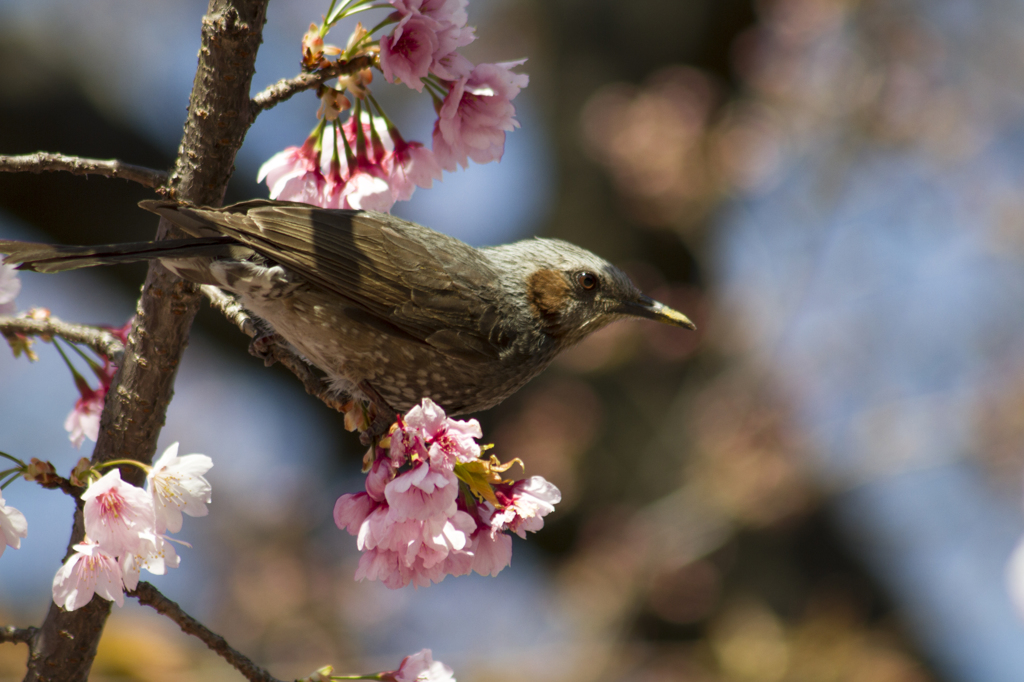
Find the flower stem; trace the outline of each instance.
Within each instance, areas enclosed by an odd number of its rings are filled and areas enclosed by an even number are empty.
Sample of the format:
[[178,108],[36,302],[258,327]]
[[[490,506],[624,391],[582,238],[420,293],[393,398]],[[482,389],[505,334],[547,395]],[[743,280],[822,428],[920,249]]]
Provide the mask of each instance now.
[[9,474],[11,474],[7,480],[0,484],[0,490],[3,490],[21,475],[22,471],[17,469],[13,469],[4,472],[0,472],[0,479],[2,479]]
[[148,473],[152,470],[152,467],[136,460],[126,459],[118,459],[114,460],[109,460],[96,464],[95,467],[97,469],[116,466],[124,464],[127,465],[133,465]]
[[367,98],[386,125],[389,130],[393,129],[395,127],[390,120],[379,103],[375,99],[372,94],[368,92],[367,94]]
[[58,337],[53,337],[53,344],[71,372],[73,376],[73,380],[80,392],[91,389],[90,388],[84,377],[78,372],[69,359],[58,341]]
[[26,464],[22,460],[0,450],[0,457],[3,457],[9,460],[18,464],[22,468],[26,467]]

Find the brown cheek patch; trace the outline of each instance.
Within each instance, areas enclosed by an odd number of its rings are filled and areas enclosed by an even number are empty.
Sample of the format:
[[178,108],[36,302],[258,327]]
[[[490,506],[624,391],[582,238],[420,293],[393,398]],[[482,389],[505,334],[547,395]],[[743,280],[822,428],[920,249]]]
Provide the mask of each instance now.
[[564,276],[557,270],[539,270],[528,277],[528,297],[536,315],[541,318],[557,316],[564,307],[565,300],[569,297],[570,288]]

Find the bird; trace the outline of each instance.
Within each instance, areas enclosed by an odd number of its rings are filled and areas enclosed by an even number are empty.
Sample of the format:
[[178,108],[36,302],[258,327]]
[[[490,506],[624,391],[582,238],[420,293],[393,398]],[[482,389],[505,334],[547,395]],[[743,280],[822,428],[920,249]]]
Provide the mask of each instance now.
[[643,318],[692,330],[696,327],[685,315],[644,295],[623,271],[589,251],[559,239],[532,238],[505,245],[476,248],[450,236],[388,214],[367,211],[319,208],[308,204],[257,199],[213,209],[167,200],[146,200],[138,205],[170,221],[187,234],[187,238],[95,246],[63,246],[0,240],[4,261],[21,269],[51,273],[84,267],[158,259],[177,276],[194,283],[212,285],[236,295],[246,309],[263,320],[308,362],[325,373],[331,392],[373,404],[380,415],[404,412],[428,397],[451,415],[479,412],[502,402],[549,365],[557,355],[616,319]]

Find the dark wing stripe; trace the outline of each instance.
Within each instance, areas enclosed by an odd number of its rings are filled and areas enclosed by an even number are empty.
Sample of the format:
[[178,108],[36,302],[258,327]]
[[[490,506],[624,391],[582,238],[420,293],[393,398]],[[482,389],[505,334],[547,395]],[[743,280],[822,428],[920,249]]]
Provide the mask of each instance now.
[[197,222],[232,238],[295,272],[301,278],[354,303],[388,327],[396,327],[403,333],[466,360],[476,357],[496,358],[506,349],[513,336],[498,331],[498,322],[509,317],[500,310],[496,273],[486,257],[461,241],[388,215],[348,211],[330,211],[299,204],[285,204],[254,201],[220,209],[200,209],[176,205],[173,211],[156,210],[171,207],[158,201],[149,207],[177,223],[175,214],[186,214],[184,229],[198,232]]

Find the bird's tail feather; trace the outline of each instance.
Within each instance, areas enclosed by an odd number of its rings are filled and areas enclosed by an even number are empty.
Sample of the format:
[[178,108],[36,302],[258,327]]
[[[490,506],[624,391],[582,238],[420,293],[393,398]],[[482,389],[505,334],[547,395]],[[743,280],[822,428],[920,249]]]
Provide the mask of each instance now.
[[135,262],[166,258],[219,257],[236,255],[235,251],[245,249],[228,237],[208,237],[90,246],[67,246],[0,240],[0,254],[8,254],[3,261],[20,269],[44,273],[53,273],[93,266]]

